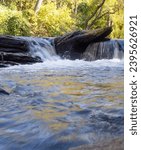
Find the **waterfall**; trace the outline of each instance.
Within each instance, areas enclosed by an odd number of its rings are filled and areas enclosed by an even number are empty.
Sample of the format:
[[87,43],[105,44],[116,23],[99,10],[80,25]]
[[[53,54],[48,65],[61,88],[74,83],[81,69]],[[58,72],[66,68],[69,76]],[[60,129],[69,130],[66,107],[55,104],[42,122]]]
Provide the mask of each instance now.
[[120,39],[114,41],[113,39],[114,54],[113,58],[117,58],[122,59],[124,58],[124,41]]
[[[63,36],[53,37],[26,37],[16,36],[0,35],[0,66],[5,67],[10,65],[29,64],[45,62],[50,61],[54,61],[62,59],[66,59],[73,60],[80,59],[88,61],[92,61],[100,59],[110,59],[117,58],[122,59],[123,57],[124,45],[124,41],[122,40],[117,39],[111,40],[107,38],[106,37],[110,34],[112,30],[111,27],[107,27],[109,28],[99,29],[95,31],[78,31],[70,33],[67,34]],[[100,42],[97,41],[102,41]]]
[[[99,59],[112,59],[114,58],[123,59],[124,55],[124,41],[119,39],[115,39],[111,40],[105,41],[93,43],[88,45],[88,46],[85,51],[81,56],[81,60],[82,59],[89,61],[93,61]],[[27,42],[28,40],[29,46],[29,50],[30,48],[29,54],[33,57],[37,57],[41,58],[42,61],[51,60],[57,60],[61,58],[56,54],[56,52],[54,44],[54,39],[45,38],[21,37],[24,38]],[[80,59],[80,57],[77,58],[77,55],[75,54],[76,55],[76,59]],[[65,54],[67,52],[66,50]],[[69,58],[68,56],[67,59]]]
[[114,58],[123,59],[124,55],[124,41],[119,39],[113,39],[115,40],[111,40],[102,42],[98,42],[87,45],[89,46],[85,49],[87,50],[82,54],[81,58],[88,61],[91,61],[99,59],[112,59]]
[[[63,59],[71,59],[73,53],[73,58],[78,59],[82,59],[88,61],[92,61],[100,59],[112,59],[114,58],[123,59],[124,55],[124,40],[120,39],[115,39],[99,42],[97,42],[89,44],[84,53],[83,52],[79,52],[78,54],[77,50],[72,52],[71,49],[69,52],[67,48],[65,52],[64,50],[64,54],[61,56],[60,56],[56,54],[56,52],[54,44],[54,38],[47,38],[29,37],[19,37],[20,39],[25,40],[28,44],[28,48],[29,50],[28,55],[35,58],[39,58],[43,61],[49,60],[53,61],[58,60],[62,58]],[[63,56],[65,56],[66,54],[67,53],[67,57],[62,57]]]
[[[99,59],[112,59],[114,58],[123,59],[124,53],[124,41],[119,39],[115,39],[111,40],[99,42],[89,44],[84,53],[80,53],[78,56],[77,53],[73,53],[75,55],[75,59],[83,59],[87,61],[93,61]],[[54,44],[54,39],[52,38],[46,38],[28,37],[21,37],[28,42],[29,54],[33,57],[39,57],[42,61],[51,60],[59,60],[60,58],[61,57],[57,55],[56,52]],[[63,57],[65,54],[69,51],[65,51]],[[70,57],[68,56],[67,58],[65,57],[67,59]],[[69,54],[68,52],[68,55],[72,54],[71,53]],[[81,54],[81,58],[80,56]]]
[[[109,40],[105,38],[100,40],[99,39],[97,40],[92,39],[91,35],[89,41],[86,33],[83,37],[83,35],[78,35],[72,34],[66,37],[61,38],[61,37],[48,38],[44,37],[43,38],[39,37],[32,37],[10,36],[0,36],[0,68],[3,67],[7,67],[15,65],[18,65],[38,63],[45,62],[44,64],[53,63],[59,64],[57,63],[59,62],[63,63],[63,65],[68,62],[69,64],[73,61],[66,61],[66,59],[68,60],[79,60],[79,62],[83,61],[93,61],[101,59],[112,59],[114,58],[123,59],[124,53],[124,41],[121,39],[117,39]],[[102,42],[97,42],[97,41],[101,41]],[[72,37],[75,36],[77,37]],[[75,62],[76,65],[76,61]]]
[[[56,47],[54,43],[54,38],[49,38],[29,37],[1,37],[1,43],[0,51],[3,51],[0,54],[0,58],[2,63],[17,64],[15,63],[27,64],[25,63],[43,62],[48,60],[50,61],[54,61],[62,59],[69,59],[73,60],[78,59],[82,59],[88,61],[92,61],[100,59],[110,59],[117,58],[122,59],[124,55],[124,41],[118,39],[92,43],[86,46],[81,43],[74,43],[78,46],[76,46],[69,44],[63,44],[64,48],[60,56],[59,57],[59,53],[56,53],[57,50],[55,49]],[[67,56],[68,57],[63,57],[63,56]],[[83,50],[80,49],[83,48]]]
[[41,58],[42,61],[51,60],[57,60],[61,58],[56,54],[56,52],[54,46],[54,40],[50,38],[51,39],[47,38],[43,38],[31,37],[20,37],[23,39],[27,41],[28,43],[29,53],[32,57],[37,57]]

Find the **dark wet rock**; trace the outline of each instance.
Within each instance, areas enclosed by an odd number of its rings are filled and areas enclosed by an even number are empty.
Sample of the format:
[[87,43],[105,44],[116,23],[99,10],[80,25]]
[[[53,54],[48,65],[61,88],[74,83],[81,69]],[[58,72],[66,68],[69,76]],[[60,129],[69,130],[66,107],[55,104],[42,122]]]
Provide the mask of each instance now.
[[11,66],[18,65],[20,64],[12,61],[0,61],[0,68],[8,67]]
[[7,62],[8,64],[8,62],[13,65],[14,65],[14,63],[11,62],[15,62],[15,64],[16,64],[20,63],[18,64],[26,64],[38,62],[42,62],[40,58],[38,57],[33,57],[28,54],[18,53],[14,54],[16,53],[4,53],[3,56],[0,57],[2,57],[0,61],[1,65],[4,61],[4,63]]
[[0,64],[0,68],[4,68],[10,66],[2,63],[1,63]]
[[77,31],[72,33],[66,34],[66,35],[55,38],[54,42],[56,51],[58,55],[60,55],[62,57],[72,59],[78,59],[80,58],[82,53],[85,52],[86,49],[89,44],[94,42],[105,41],[110,40],[106,38],[112,31],[112,28],[110,27],[106,27],[108,28],[93,30],[95,31]]
[[29,53],[30,49],[29,45],[31,44],[29,43],[27,39],[26,41],[24,38],[13,36],[0,36],[0,67],[7,67],[12,65],[25,64],[33,63],[38,62],[42,62],[41,59],[41,58],[33,56]]
[[0,36],[0,52],[18,52],[16,51],[21,52],[25,52],[29,51],[29,47],[27,46],[29,46],[27,41],[25,41],[25,40],[18,37],[12,36]]
[[19,48],[15,49],[17,48],[7,48],[1,47],[0,50],[1,53],[19,53],[23,52],[21,53],[26,53],[26,50],[27,49],[23,50]]
[[0,95],[9,95],[9,93],[5,90],[0,87]]

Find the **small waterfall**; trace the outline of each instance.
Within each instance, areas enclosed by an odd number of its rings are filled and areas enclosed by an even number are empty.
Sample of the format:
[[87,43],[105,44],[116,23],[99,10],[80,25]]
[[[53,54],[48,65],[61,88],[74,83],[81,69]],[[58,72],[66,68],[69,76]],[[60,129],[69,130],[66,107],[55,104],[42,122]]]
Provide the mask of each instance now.
[[[94,43],[90,44],[89,45],[86,49],[86,50],[82,55],[81,59],[83,59],[89,61],[93,61],[99,59],[112,59],[114,58],[123,59],[124,55],[124,41],[119,39],[115,39],[111,40],[99,42]],[[54,44],[54,39],[48,38],[23,37],[27,42],[28,40],[30,52],[28,53],[33,57],[37,57],[41,58],[42,61],[51,60],[57,60],[61,58],[56,54],[56,52]],[[75,53],[76,57],[77,59],[77,55]],[[68,56],[67,58],[69,58]]]
[[32,57],[37,57],[41,58],[42,61],[51,60],[57,60],[61,58],[57,55],[53,44],[54,44],[53,41],[54,41],[53,39],[45,38],[29,37],[23,37],[21,38],[27,41],[28,41],[28,45],[30,46],[28,46],[30,50],[29,53]]
[[[78,56],[78,54],[73,52],[75,59],[83,59],[87,61],[93,61],[99,59],[112,59],[114,58],[123,59],[124,53],[124,41],[119,39],[114,39],[112,40],[111,40],[99,42],[89,44],[84,53],[82,55],[80,52]],[[39,58],[43,61],[50,60],[59,60],[60,58],[61,57],[57,55],[56,52],[54,44],[54,39],[52,38],[47,38],[29,37],[19,37],[25,40],[28,44],[28,48],[29,50],[28,54],[35,58]],[[63,56],[67,54],[68,55],[67,59],[69,59],[70,53],[71,52],[66,51]]]
[[[77,53],[77,49],[76,47],[76,52],[68,51],[68,49],[67,48],[65,52],[64,50],[64,57],[65,55],[68,56],[64,58],[68,59],[71,59],[72,55],[74,59],[83,59],[87,61],[92,61],[100,59],[110,59],[117,58],[122,59],[124,55],[124,42],[123,40],[115,39],[116,40],[111,40],[93,43],[89,44],[84,53],[82,52]],[[26,46],[24,50],[22,55],[31,58],[43,61],[43,62],[48,60],[53,61],[60,60],[61,58],[61,56],[57,56],[54,44],[54,39],[52,38],[47,38],[29,37],[17,37],[17,39],[25,42]],[[1,53],[1,58],[3,61],[3,56]],[[14,60],[13,58],[12,62]],[[18,53],[20,52],[19,50]],[[20,46],[22,46],[21,44]],[[80,44],[79,46],[81,46]],[[5,55],[4,57],[6,57]],[[13,55],[14,57],[14,54]]]
[[117,58],[122,59],[124,58],[124,41],[120,39],[114,41],[113,39],[114,54],[113,58]]
[[99,59],[112,59],[114,58],[123,59],[124,55],[124,42],[123,40],[119,40],[115,39],[116,40],[112,40],[101,42],[93,43],[89,45],[86,49],[86,50],[82,55],[82,59],[89,61],[91,61]]

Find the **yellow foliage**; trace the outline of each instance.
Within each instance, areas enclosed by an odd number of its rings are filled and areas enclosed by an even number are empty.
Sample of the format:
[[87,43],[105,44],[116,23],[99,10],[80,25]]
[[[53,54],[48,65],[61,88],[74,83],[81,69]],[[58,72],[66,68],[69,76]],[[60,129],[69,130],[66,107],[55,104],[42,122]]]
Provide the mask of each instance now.
[[39,14],[37,14],[38,22],[38,26],[40,30],[39,29],[40,34],[44,33],[45,35],[50,36],[58,35],[63,34],[72,30],[72,29],[75,24],[74,18],[73,20],[71,17],[71,10],[69,9],[65,6],[61,7],[62,8],[57,8],[55,4],[53,3],[49,4],[48,4],[41,7]]
[[[0,5],[0,34],[18,35],[22,35],[45,36],[57,36],[69,32],[76,30],[84,30],[86,27],[86,21],[95,11],[97,7],[103,0],[67,0],[61,1],[62,0],[55,1],[49,0],[43,2],[41,7],[37,15],[34,11],[35,0],[29,2],[25,0],[16,0],[14,1],[10,0],[6,1]],[[105,13],[107,14],[99,18],[90,26],[90,29],[101,28],[107,26],[112,22],[113,27],[113,31],[110,38],[123,38],[124,28],[123,13],[123,9],[124,5],[123,0],[106,0],[101,10],[101,15]],[[89,19],[89,24],[93,23],[94,18]]]
[[0,30],[0,34],[18,35],[28,35],[29,33],[29,26],[30,26],[28,22],[23,16],[21,11],[11,10],[3,6],[0,6],[0,26],[1,26]]

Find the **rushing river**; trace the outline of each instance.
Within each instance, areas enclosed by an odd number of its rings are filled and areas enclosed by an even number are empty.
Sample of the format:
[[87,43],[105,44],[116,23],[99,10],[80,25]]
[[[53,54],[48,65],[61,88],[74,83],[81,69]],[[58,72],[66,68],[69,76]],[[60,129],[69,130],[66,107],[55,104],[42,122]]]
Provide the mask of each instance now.
[[123,128],[124,112],[123,107],[124,101],[123,92],[124,94],[123,81],[124,70],[123,60],[115,59],[110,60],[101,60],[90,62],[79,60],[72,61],[68,60],[63,60],[49,61],[32,65],[15,66],[7,68],[0,68],[0,86],[10,94],[8,95],[0,93],[0,150],[67,150],[73,147],[88,144],[92,144],[105,139],[113,139],[117,137],[123,137]]

